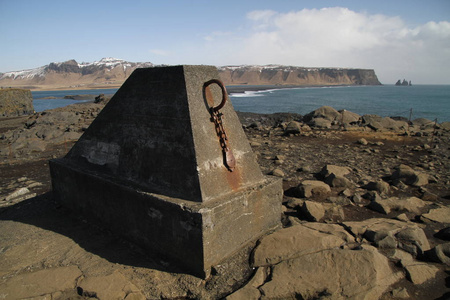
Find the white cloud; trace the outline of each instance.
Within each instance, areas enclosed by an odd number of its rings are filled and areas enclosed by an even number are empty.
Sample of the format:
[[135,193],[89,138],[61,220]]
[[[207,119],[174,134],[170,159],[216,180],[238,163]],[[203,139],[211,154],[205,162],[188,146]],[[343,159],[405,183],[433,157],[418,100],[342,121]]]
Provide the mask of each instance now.
[[401,18],[382,15],[373,15],[353,11],[346,8],[334,7],[319,9],[306,9],[285,13],[281,13],[269,10],[248,12],[249,27],[243,37],[243,42],[235,47],[233,53],[223,53],[222,58],[226,56],[231,63],[260,64],[274,63],[301,66],[322,67],[343,67],[374,68],[382,81],[389,83],[398,78],[408,78],[414,82],[431,83],[450,83],[450,22],[430,22],[410,29]]
[[251,20],[254,21],[261,21],[268,22],[271,18],[272,17],[277,14],[277,12],[272,10],[255,10],[257,11],[252,11],[248,13],[247,13],[246,17]]
[[215,39],[219,38],[223,38],[227,36],[229,36],[233,34],[232,32],[215,31],[206,36],[204,36],[204,40],[212,42],[211,41],[217,40]]

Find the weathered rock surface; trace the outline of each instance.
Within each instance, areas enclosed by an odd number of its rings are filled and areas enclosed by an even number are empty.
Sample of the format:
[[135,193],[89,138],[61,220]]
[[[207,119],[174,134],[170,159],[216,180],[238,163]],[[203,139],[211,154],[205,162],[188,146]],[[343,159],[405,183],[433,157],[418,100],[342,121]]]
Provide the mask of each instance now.
[[291,121],[287,126],[285,129],[285,133],[288,134],[297,134],[301,133],[301,123],[300,123],[296,121]]
[[391,178],[394,182],[399,181],[400,181],[408,185],[421,186],[428,184],[428,175],[424,173],[420,172],[417,172],[410,167],[406,165],[401,165],[395,168],[397,169],[392,173]]
[[[44,270],[57,272],[59,267],[76,266],[82,274],[69,289],[50,292],[44,297],[69,299],[99,297],[110,290],[127,299],[172,299],[177,298],[216,299],[226,297],[233,299],[262,299],[272,295],[281,295],[285,298],[309,296],[333,299],[352,297],[342,291],[361,291],[361,284],[356,283],[355,277],[371,280],[368,289],[352,298],[380,298],[384,300],[407,295],[419,300],[439,298],[450,291],[446,286],[445,233],[449,225],[450,161],[449,132],[443,128],[421,129],[419,125],[396,129],[392,120],[381,118],[378,131],[362,123],[362,118],[340,111],[336,119],[329,121],[331,129],[323,130],[307,125],[299,114],[284,114],[262,115],[242,113],[240,117],[263,172],[267,174],[278,168],[282,173],[286,196],[283,200],[283,224],[288,227],[274,233],[279,238],[268,243],[263,240],[221,265],[215,267],[211,278],[203,280],[179,273],[157,257],[149,257],[136,247],[118,239],[113,233],[105,233],[87,223],[76,221],[71,215],[54,208],[49,194],[44,194],[51,190],[45,159],[64,155],[71,146],[69,137],[76,139],[86,128],[103,106],[91,103],[78,105],[25,117],[5,119],[0,123],[0,237],[0,292],[7,283],[9,288],[20,283],[11,278]],[[374,290],[372,283],[381,282],[372,270],[388,270],[378,264],[379,259],[383,264],[386,256],[393,275],[400,270],[404,274],[394,287],[383,288],[386,294]],[[348,187],[329,186],[320,170],[329,165],[345,168],[340,176],[353,184]],[[409,177],[391,179],[396,167],[402,164],[411,168],[413,176],[426,173],[428,180],[426,187],[405,183]],[[319,182],[325,192],[319,197],[298,198],[298,186],[308,180]],[[258,247],[272,243],[267,249],[269,261],[258,267],[249,265]],[[384,201],[391,198],[410,199],[417,205],[399,205],[397,201],[386,206]],[[313,208],[318,207],[320,213],[314,222],[307,222],[303,206],[315,214]],[[300,125],[300,132],[286,134],[285,130],[292,120]],[[367,208],[371,201],[377,202],[388,215]],[[17,197],[8,197],[18,190],[30,192]],[[316,275],[301,267],[314,264]],[[39,196],[26,200],[21,198],[35,193]],[[372,245],[380,250],[369,255]],[[336,283],[328,282],[329,277],[341,280]],[[357,266],[363,261],[366,272]],[[343,267],[354,272],[348,276]],[[315,265],[327,266],[321,271]],[[102,281],[114,284],[109,288]],[[303,284],[310,278],[314,283]],[[338,264],[332,265],[330,256]],[[22,120],[18,127],[11,126]],[[259,259],[265,261],[264,254]]]
[[99,276],[83,278],[78,285],[79,293],[84,296],[88,296],[92,297],[94,296],[99,299],[140,299],[144,300],[145,298],[137,287],[126,279],[120,272],[116,271],[111,274],[106,276]]
[[15,89],[9,88],[5,89],[1,88],[0,91],[0,116],[7,117],[24,115],[25,114],[30,114],[34,113],[33,100],[30,90],[22,89]]
[[306,198],[323,199],[330,195],[331,191],[330,186],[325,183],[321,181],[315,180],[307,180],[303,182],[297,187],[296,191],[298,196],[302,198]]
[[353,238],[341,226],[316,223],[307,223],[283,229],[263,238],[253,254],[253,265],[259,267],[272,265],[271,279],[258,288],[266,298],[291,298],[298,294],[306,300],[321,295],[326,295],[334,299],[376,299],[392,284],[402,278],[401,272],[395,272],[391,267],[387,258],[382,255],[374,248],[370,246],[365,246],[360,250],[350,250],[346,245],[354,243]]
[[316,222],[321,220],[325,215],[325,209],[322,204],[316,202],[310,201],[304,201],[303,205],[301,209],[302,213],[305,217],[307,219],[310,221]]
[[420,285],[430,280],[435,278],[439,270],[436,266],[410,259],[402,259],[401,262],[402,265],[406,271],[406,276],[412,283]]
[[338,248],[353,240],[351,235],[342,236],[342,231],[338,234],[334,234],[334,230],[326,233],[319,230],[302,225],[297,225],[287,228],[285,228],[265,237],[261,240],[254,253],[253,258],[253,266],[257,267],[273,265],[277,264],[282,261],[292,259],[304,255],[323,251],[325,249]]
[[343,222],[344,226],[357,237],[360,239],[364,238],[375,245],[381,243],[385,245],[389,241],[384,239],[388,237],[392,240],[391,245],[396,245],[400,248],[414,255],[421,254],[430,249],[430,245],[424,231],[414,223],[406,223],[402,221],[387,219],[375,218],[360,222]]
[[429,209],[431,210],[427,213],[421,215],[421,220],[425,222],[433,222],[446,223],[450,223],[450,206],[438,206],[440,207]]
[[346,249],[331,249],[312,254],[306,254],[291,260],[283,261],[273,267],[271,280],[259,288],[266,299],[286,299],[300,296],[304,299],[310,299],[320,296],[326,296],[330,299],[378,299],[388,287],[402,278],[402,273],[393,271],[387,258],[378,253],[376,249],[366,245],[363,249],[357,251]]
[[61,108],[34,114],[27,119],[21,128],[8,131],[0,135],[0,139],[8,142],[8,144],[0,145],[0,156],[21,159],[29,158],[30,155],[37,155],[56,145],[61,145],[76,141],[78,139],[104,106],[100,104],[87,103],[85,104],[79,104],[66,108]]
[[341,177],[343,177],[349,174],[350,174],[351,170],[349,167],[340,166],[332,165],[325,165],[320,172],[320,175],[324,178],[326,179],[328,176],[333,175]]
[[427,250],[426,256],[432,261],[445,264],[449,266],[450,266],[450,243],[443,243],[445,244],[441,244],[434,247],[428,251]]
[[428,203],[416,197],[402,198],[395,197],[391,197],[387,199],[377,199],[371,202],[368,207],[369,208],[384,214],[388,214],[392,211],[405,211],[414,213],[418,214]]
[[48,299],[57,298],[61,293],[61,291],[70,290],[75,288],[78,279],[83,275],[77,266],[71,265],[73,266],[51,268],[40,270],[33,272],[24,272],[8,279],[4,283],[0,283],[0,294],[3,299],[24,299],[33,298]]

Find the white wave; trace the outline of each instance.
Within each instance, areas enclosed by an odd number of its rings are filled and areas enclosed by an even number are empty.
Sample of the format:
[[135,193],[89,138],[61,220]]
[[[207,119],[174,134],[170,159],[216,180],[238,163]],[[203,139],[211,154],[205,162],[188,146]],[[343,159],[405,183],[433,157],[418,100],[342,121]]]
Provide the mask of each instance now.
[[232,93],[228,96],[235,98],[246,97],[258,97],[265,96],[261,93],[266,91],[245,91],[242,93]]

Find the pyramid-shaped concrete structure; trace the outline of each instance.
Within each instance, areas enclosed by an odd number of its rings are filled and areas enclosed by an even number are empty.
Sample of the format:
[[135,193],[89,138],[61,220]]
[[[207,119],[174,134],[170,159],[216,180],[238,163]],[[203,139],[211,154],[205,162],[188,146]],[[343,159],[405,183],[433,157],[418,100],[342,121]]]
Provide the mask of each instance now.
[[263,176],[233,108],[228,100],[220,110],[223,115],[223,129],[226,133],[228,145],[234,154],[236,165],[231,172],[224,162],[224,154],[218,137],[216,124],[212,120],[211,108],[219,104],[223,96],[220,86],[213,84],[206,87],[205,82],[218,79],[217,68],[209,66],[176,66],[170,67],[137,69],[126,81],[66,156],[50,162],[55,197],[64,205],[115,230],[126,237],[157,253],[163,254],[187,271],[200,276],[205,276],[211,266],[217,263],[253,239],[279,225],[282,189],[280,180]]

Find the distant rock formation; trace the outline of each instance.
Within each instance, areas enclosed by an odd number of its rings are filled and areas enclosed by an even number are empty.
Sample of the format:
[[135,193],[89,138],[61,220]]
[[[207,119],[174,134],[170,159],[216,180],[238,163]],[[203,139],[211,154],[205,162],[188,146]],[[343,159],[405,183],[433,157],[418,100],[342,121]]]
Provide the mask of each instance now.
[[403,80],[402,82],[400,79],[394,84],[397,86],[410,86],[412,85],[411,82],[410,80],[409,82],[404,79]]
[[326,86],[333,85],[381,85],[373,69],[356,69],[334,68],[311,68],[287,66],[268,65],[266,66],[225,66],[219,68],[220,76],[226,85],[293,85],[305,85],[309,86],[320,85]]
[[110,88],[119,87],[136,68],[149,67],[155,66],[151,63],[135,63],[113,58],[104,58],[99,61],[91,63],[79,63],[74,60],[56,63],[52,63],[38,68],[4,73],[0,73],[0,86],[23,87],[34,89],[63,88]]
[[[104,58],[99,61],[91,63],[79,63],[74,60],[58,63],[53,63],[34,69],[4,73],[0,73],[0,86],[6,86],[36,89],[49,89],[64,88],[68,89],[79,88],[113,88],[121,86],[128,77],[136,68],[153,67],[152,63],[147,62],[141,63],[135,63],[113,58]],[[318,68],[311,68],[275,65],[257,66],[244,66],[229,66],[219,67],[219,75],[226,85],[290,85],[303,86],[358,85],[381,85],[373,69]]]
[[17,116],[26,114],[30,114],[34,112],[33,101],[32,95],[30,90],[23,89],[9,88],[2,88],[0,91],[0,117],[6,117]]

